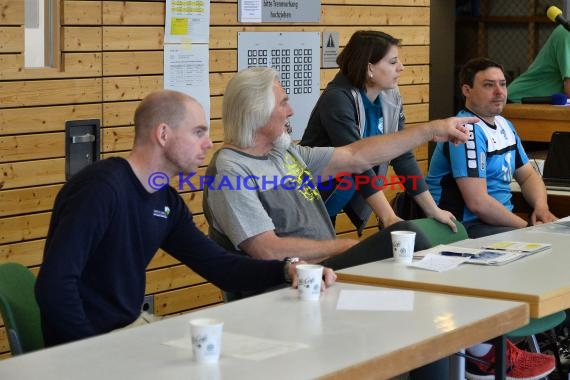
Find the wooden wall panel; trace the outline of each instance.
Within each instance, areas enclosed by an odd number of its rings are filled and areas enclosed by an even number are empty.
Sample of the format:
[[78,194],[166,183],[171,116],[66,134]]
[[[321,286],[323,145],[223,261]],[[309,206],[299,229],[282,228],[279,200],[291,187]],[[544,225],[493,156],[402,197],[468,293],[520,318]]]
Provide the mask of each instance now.
[[192,288],[185,288],[164,293],[156,294],[154,300],[156,313],[160,315],[166,315],[182,311],[194,309],[217,303],[222,302],[222,298],[220,290],[212,284],[208,283],[190,287]]
[[105,64],[103,75],[108,76],[135,75],[163,74],[163,51],[152,51],[150,52],[104,52],[103,57]]
[[41,264],[43,250],[45,243],[45,239],[41,239],[37,240],[34,240],[10,244],[0,245],[0,261],[5,262],[17,262],[23,265],[30,266],[37,266]]
[[9,82],[0,82],[0,108],[17,107],[54,105],[71,104],[98,102],[102,100],[101,88],[102,80],[99,78],[91,78],[87,79],[76,79],[31,81]]
[[24,51],[24,27],[10,27],[0,26],[0,53],[6,53],[15,52],[19,53]]
[[103,117],[105,121],[105,127],[119,126],[134,125],[133,116],[136,109],[139,103],[138,101],[132,101],[128,102],[125,101],[121,102],[103,103]]
[[149,264],[147,268],[148,269],[153,269],[174,265],[178,263],[176,259],[169,255],[165,252],[163,250],[159,249],[157,253],[153,258]]
[[24,21],[24,0],[0,0],[0,25],[23,25]]
[[186,266],[184,265],[178,265],[170,267],[147,272],[146,294],[151,294],[167,290],[190,286],[207,282],[205,279],[198,275]]
[[0,221],[0,244],[8,243],[12,243],[31,240],[45,237],[48,230],[49,222],[51,216],[51,212],[43,213],[20,216],[1,218]]
[[65,178],[65,158],[58,158],[56,159],[37,160],[31,161],[11,162],[0,165],[0,175],[2,179],[0,181],[0,189],[11,189],[21,187],[26,187],[44,185],[64,182]]
[[0,192],[0,217],[7,216],[19,215],[51,210],[56,196],[63,185],[51,185],[47,186],[20,189],[8,190]]
[[103,80],[103,97],[105,102],[111,101],[134,100],[139,100],[149,93],[163,88],[163,81],[162,74],[158,76],[121,77],[105,77]]
[[[6,330],[2,328],[0,331],[0,352],[5,352],[9,350],[8,339],[7,340]],[[8,357],[7,353],[6,356],[7,357]]]
[[[102,104],[74,104],[76,105],[38,107],[28,108],[0,109],[0,135],[21,134],[25,134],[38,132],[59,131],[65,131],[65,120],[88,119],[101,119],[102,115]],[[58,152],[60,156],[62,152]]]
[[102,151],[107,152],[111,152],[125,150],[131,150],[134,138],[134,127],[120,127],[118,128],[105,128],[102,132]]
[[165,17],[165,2],[120,1],[103,1],[103,21],[105,25],[154,25],[163,26]]
[[[28,266],[35,273],[39,271],[54,198],[65,181],[64,138],[65,121],[81,119],[101,119],[101,157],[118,156],[127,157],[134,135],[133,114],[140,100],[152,90],[162,89],[165,0],[61,0],[61,69],[27,70],[23,68],[24,34],[23,26],[24,12],[22,0],[0,0],[0,139],[0,262],[16,261]],[[237,19],[237,0],[217,0],[211,3],[210,52],[209,60],[210,68],[211,106],[210,134],[215,146],[208,155],[208,161],[223,139],[221,112],[224,88],[237,70],[237,33],[241,31],[335,31],[339,32],[341,49],[355,31],[362,29],[380,29],[402,40],[401,58],[406,66],[399,83],[404,102],[408,128],[428,119],[429,99],[429,0],[322,0],[321,22],[294,24],[238,24]],[[147,268],[147,293],[154,295],[157,315],[170,315],[222,301],[220,291],[160,249]],[[199,188],[199,177],[205,173],[205,166],[199,168],[190,185],[179,186],[178,178],[172,178],[171,185],[177,189],[193,213],[196,226],[205,233],[208,227],[202,208],[203,192]],[[340,214],[336,231],[343,237],[356,237],[356,232],[345,216]],[[335,76],[337,69],[321,69],[321,90]],[[423,171],[426,167],[427,145],[414,150]],[[0,358],[5,357],[8,347],[4,328],[0,328]],[[376,230],[376,222],[371,218],[363,236],[368,236]],[[396,190],[385,191],[389,200],[395,196]]]
[[101,49],[102,31],[100,27],[62,27],[62,50],[67,51],[100,51]]
[[146,26],[128,27],[103,26],[103,46],[104,50],[109,51],[115,50],[119,51],[140,50],[149,50],[162,49],[164,36],[164,27],[152,27]]
[[102,21],[102,5],[100,1],[67,0],[63,2],[63,5],[61,17],[61,21],[62,25],[101,25]]
[[102,71],[102,55],[99,53],[64,53],[62,56],[62,65],[65,71],[60,71],[52,69],[44,70],[24,70],[24,58],[22,54],[6,54],[0,55],[0,80],[29,79],[64,78],[93,77],[100,76]]
[[24,160],[29,160],[45,158],[52,156],[57,152],[61,156],[65,156],[65,139],[63,133],[46,133],[35,135],[20,135],[4,136],[0,137],[0,162],[6,162]]

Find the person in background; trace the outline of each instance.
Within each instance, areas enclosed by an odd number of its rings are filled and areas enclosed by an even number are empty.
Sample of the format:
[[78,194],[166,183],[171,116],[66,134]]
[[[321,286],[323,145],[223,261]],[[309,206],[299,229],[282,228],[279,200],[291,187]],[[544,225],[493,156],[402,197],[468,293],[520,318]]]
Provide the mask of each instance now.
[[[401,96],[398,87],[398,80],[404,68],[399,57],[399,40],[385,33],[378,31],[356,31],[336,60],[340,70],[323,92],[312,112],[306,129],[300,142],[302,146],[340,147],[370,136],[394,134],[404,129],[405,120]],[[393,166],[396,174],[404,177],[406,189],[413,197],[426,215],[448,225],[455,233],[457,229],[453,214],[438,207],[431,195],[413,153],[409,150],[391,159],[361,173],[369,178],[369,182],[356,191],[354,186],[346,190],[341,190],[334,186],[321,192],[329,215],[333,220],[343,208],[358,229],[363,229],[373,209],[382,227],[388,227],[393,225],[400,230],[409,229],[409,224],[396,215],[381,189],[384,184],[377,176],[386,177],[389,163]]]
[[[465,226],[469,236],[475,238],[525,227],[529,224],[536,224],[550,222],[558,219],[549,211],[546,189],[541,177],[531,166],[514,127],[508,120],[500,116],[507,98],[507,88],[503,67],[494,61],[484,58],[476,58],[467,62],[462,68],[459,75],[461,90],[465,100],[465,107],[457,116],[477,116],[481,120],[469,126],[471,132],[469,140],[465,145],[457,146],[443,142],[437,144],[430,162],[427,180],[430,189],[439,206],[452,212]],[[513,178],[519,183],[524,198],[533,209],[528,222],[512,212],[511,193],[510,185]]]
[[[473,117],[436,120],[396,134],[370,137],[339,148],[325,147],[319,148],[303,147],[292,143],[288,132],[289,118],[293,113],[286,94],[278,80],[279,75],[273,68],[245,68],[230,80],[224,93],[222,116],[224,127],[224,144],[211,160],[205,175],[213,179],[212,185],[204,189],[204,211],[209,223],[209,236],[227,248],[260,259],[292,259],[298,257],[308,262],[319,262],[336,269],[392,257],[392,244],[384,245],[387,239],[379,239],[379,232],[360,242],[354,239],[338,238],[318,191],[318,178],[327,178],[341,172],[358,173],[429,141],[451,140],[458,143],[468,139],[463,124],[479,120]],[[417,378],[446,379],[445,375],[437,373]],[[437,367],[447,373],[446,363]]]
[[508,98],[510,102],[519,103],[523,97],[543,97],[552,96],[553,94],[562,93],[570,98],[570,31],[566,30],[562,25],[557,26],[549,37],[528,69],[515,79],[508,87]]
[[[205,236],[194,224],[191,213],[178,193],[164,181],[180,173],[195,172],[212,146],[203,109],[197,101],[187,95],[173,91],[159,91],[150,94],[140,103],[135,113],[135,137],[133,149],[127,159],[115,157],[96,162],[75,175],[63,186],[56,199],[46,242],[43,261],[36,283],[36,296],[40,308],[43,332],[46,346],[51,346],[101,334],[129,325],[139,317],[145,291],[145,270],[156,251],[161,248],[205,278],[226,290],[257,290],[280,284],[294,277],[294,266],[282,261],[262,261],[230,254]],[[335,275],[328,267],[324,272],[326,285],[334,283]]]

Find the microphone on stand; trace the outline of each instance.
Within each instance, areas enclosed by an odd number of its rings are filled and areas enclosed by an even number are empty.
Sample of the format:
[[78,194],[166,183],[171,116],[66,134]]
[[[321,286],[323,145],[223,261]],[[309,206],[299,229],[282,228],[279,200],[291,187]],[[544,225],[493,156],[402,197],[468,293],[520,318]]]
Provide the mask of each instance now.
[[563,13],[558,7],[554,6],[551,6],[547,8],[546,13],[547,17],[553,22],[559,25],[562,25],[566,30],[570,31],[570,22],[564,18]]
[[563,93],[556,93],[551,96],[533,97],[521,97],[521,103],[526,104],[543,104],[562,105],[566,105],[568,101],[568,97]]

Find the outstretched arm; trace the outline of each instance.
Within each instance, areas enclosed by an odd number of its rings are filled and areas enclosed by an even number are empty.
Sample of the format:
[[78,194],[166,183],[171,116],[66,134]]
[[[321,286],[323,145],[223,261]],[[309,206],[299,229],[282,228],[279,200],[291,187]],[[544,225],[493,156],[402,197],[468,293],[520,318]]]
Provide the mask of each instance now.
[[407,128],[397,133],[366,138],[342,147],[335,148],[332,158],[322,174],[324,176],[333,176],[342,171],[353,173],[359,173],[380,163],[388,161],[428,141],[450,141],[454,143],[462,143],[468,140],[468,131],[463,125],[480,121],[475,117],[469,117],[463,118],[453,117],[451,118],[431,121],[412,128]]

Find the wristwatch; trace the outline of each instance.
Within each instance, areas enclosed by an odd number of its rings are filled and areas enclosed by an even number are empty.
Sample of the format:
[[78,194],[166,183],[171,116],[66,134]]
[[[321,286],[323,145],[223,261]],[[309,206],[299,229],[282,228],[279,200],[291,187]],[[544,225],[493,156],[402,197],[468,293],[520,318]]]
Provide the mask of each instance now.
[[291,275],[290,277],[289,270],[290,264],[295,264],[299,262],[301,258],[297,257],[287,257],[283,260],[285,264],[283,268],[285,282],[290,283],[292,282]]

